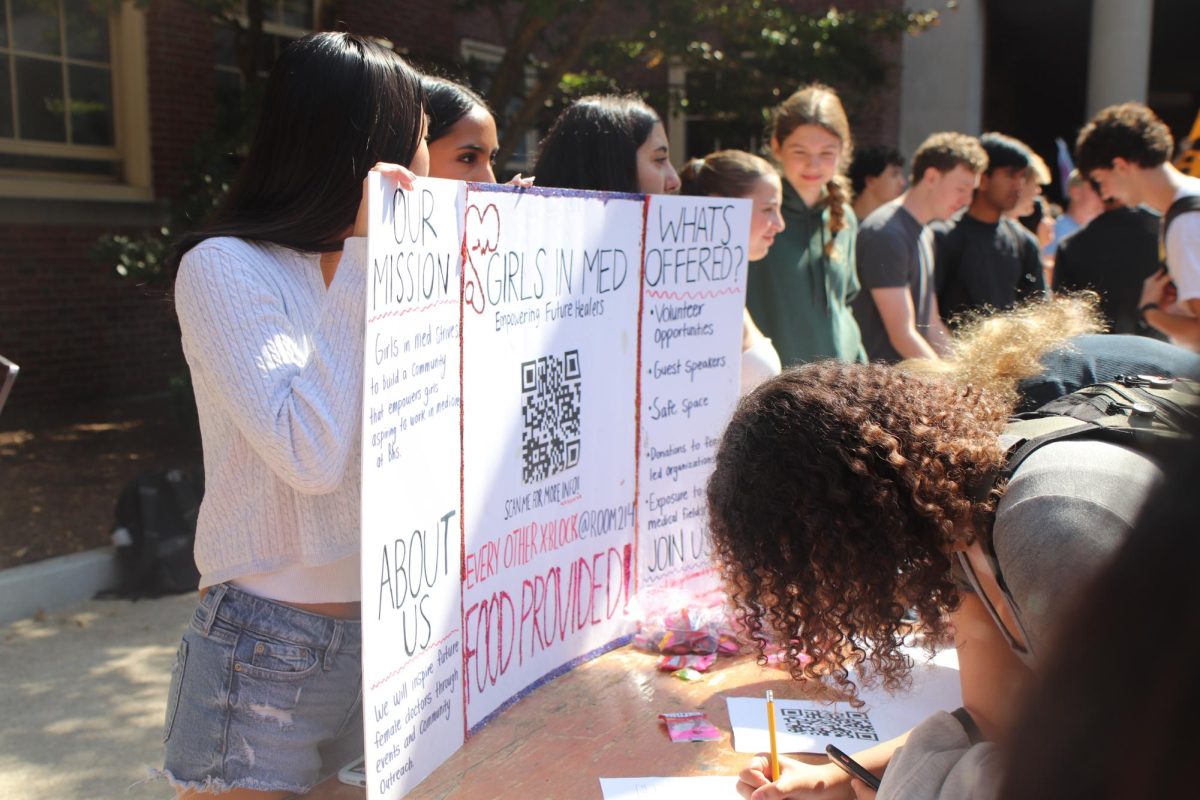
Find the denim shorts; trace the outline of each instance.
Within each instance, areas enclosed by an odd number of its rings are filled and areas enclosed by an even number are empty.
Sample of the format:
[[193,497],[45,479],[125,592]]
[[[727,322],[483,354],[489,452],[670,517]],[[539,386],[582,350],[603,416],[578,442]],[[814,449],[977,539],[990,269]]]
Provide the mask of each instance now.
[[362,754],[361,661],[361,623],[306,612],[220,584],[211,588],[202,600],[182,638],[172,676],[163,733],[165,746],[164,769],[156,775],[167,778],[174,787],[218,792],[234,788],[302,793]]

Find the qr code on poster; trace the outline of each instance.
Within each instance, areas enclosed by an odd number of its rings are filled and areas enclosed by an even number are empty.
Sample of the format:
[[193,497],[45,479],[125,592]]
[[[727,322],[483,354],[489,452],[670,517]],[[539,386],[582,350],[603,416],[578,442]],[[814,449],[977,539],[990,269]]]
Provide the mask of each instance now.
[[805,735],[820,738],[843,738],[873,741],[880,741],[872,723],[867,713],[848,711],[844,712],[780,708],[786,730],[790,733]]
[[523,430],[522,434],[523,482],[534,483],[575,466],[580,456],[581,371],[578,350],[570,350],[559,357],[551,355],[522,363],[521,370]]

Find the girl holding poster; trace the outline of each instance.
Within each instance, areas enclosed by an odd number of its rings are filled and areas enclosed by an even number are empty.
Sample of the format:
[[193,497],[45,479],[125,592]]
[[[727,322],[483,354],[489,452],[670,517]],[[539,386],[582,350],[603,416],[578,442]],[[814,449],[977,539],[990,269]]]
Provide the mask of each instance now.
[[440,178],[487,183],[495,183],[494,165],[499,146],[495,120],[484,99],[468,87],[443,78],[424,76],[422,82],[428,103],[429,123],[427,136],[430,158],[429,176]]
[[[422,83],[426,96],[429,119],[427,138],[430,160],[429,177],[485,183],[495,183],[495,162],[499,149],[495,119],[485,100],[470,88],[444,78],[423,76]],[[524,177],[519,173],[508,182],[512,185],[528,187],[533,185],[533,179]]]
[[849,188],[840,173],[853,147],[848,121],[838,96],[829,88],[815,83],[796,92],[777,108],[771,127],[771,150],[783,173],[783,217],[787,225],[765,258],[749,267],[746,306],[757,323],[772,340],[785,366],[828,358],[852,362],[866,362],[859,329],[848,303],[859,290],[854,247],[858,224],[849,203]]
[[[681,172],[681,195],[708,196],[750,199],[753,203],[747,252],[749,261],[758,261],[765,257],[778,233],[786,228],[781,214],[782,190],[780,177],[770,164],[760,157],[739,150],[724,150],[690,161]],[[781,372],[780,357],[769,339],[757,328],[748,310],[744,314],[740,393],[745,394],[763,381]]]
[[223,207],[203,230],[180,241],[175,299],[203,437],[207,492],[199,513],[194,557],[201,574],[201,599],[177,652],[164,727],[165,767],[159,774],[188,797],[217,793],[230,798],[278,798],[305,791],[362,751],[361,632],[359,619],[360,431],[367,263],[365,179],[370,169],[390,174],[406,187],[428,167],[420,77],[398,55],[360,36],[324,32],[295,41],[280,55],[266,87],[257,130],[245,161]]
[[559,188],[648,194],[670,194],[679,190],[679,176],[670,162],[668,140],[660,117],[636,95],[622,96],[584,96],[561,113],[542,142],[535,171],[538,185]]

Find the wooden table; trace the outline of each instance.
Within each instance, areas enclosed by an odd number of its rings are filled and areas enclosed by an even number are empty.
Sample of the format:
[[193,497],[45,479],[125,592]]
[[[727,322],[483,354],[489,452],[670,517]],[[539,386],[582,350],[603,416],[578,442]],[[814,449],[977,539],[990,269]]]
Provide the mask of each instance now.
[[[785,671],[758,666],[751,657],[719,658],[702,680],[688,683],[656,669],[658,657],[625,646],[582,665],[535,690],[496,717],[407,796],[418,800],[469,799],[474,800],[585,800],[602,798],[598,778],[661,776],[735,775],[750,758],[733,750],[725,697],[730,696],[762,696],[768,688],[781,697],[797,698],[805,695]],[[723,735],[720,741],[673,744],[657,716],[661,712],[702,710]],[[323,800],[362,800],[364,789],[338,784],[335,779],[318,786],[308,797]]]

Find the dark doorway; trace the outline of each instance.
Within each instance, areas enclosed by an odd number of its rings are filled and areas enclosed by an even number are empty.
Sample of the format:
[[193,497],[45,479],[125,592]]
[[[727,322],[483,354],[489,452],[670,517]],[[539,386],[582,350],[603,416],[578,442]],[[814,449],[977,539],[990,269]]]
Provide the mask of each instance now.
[[[1011,135],[1025,142],[1039,153],[1055,173],[1055,137],[1061,137],[1070,144],[1085,121],[1088,59],[1091,18],[1091,0],[990,0],[985,7],[986,41],[983,127],[985,131],[997,131]],[[1056,180],[1046,193],[1057,198],[1061,192]]]
[[1200,110],[1200,53],[1196,37],[1200,32],[1200,3],[1195,0],[1156,0],[1154,17],[1148,104],[1171,128],[1177,143],[1187,137]]

